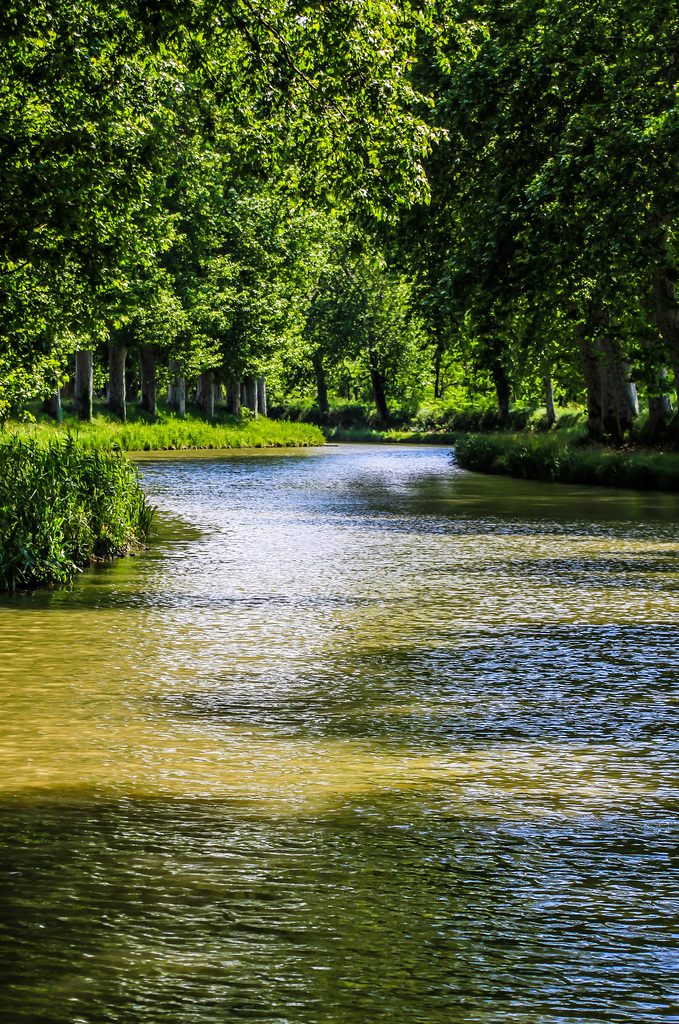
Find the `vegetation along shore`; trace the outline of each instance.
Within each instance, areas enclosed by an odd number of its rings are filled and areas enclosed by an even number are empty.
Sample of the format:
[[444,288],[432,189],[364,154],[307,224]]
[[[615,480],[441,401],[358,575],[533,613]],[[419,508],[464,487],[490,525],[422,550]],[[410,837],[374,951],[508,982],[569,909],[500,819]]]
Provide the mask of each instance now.
[[154,511],[143,492],[136,469],[123,454],[88,449],[76,439],[25,440],[14,436],[0,442],[0,590],[11,590],[43,584],[68,584],[80,569],[94,562],[119,556],[144,543],[149,534]]
[[523,479],[650,490],[679,491],[679,453],[637,448],[618,449],[601,445],[579,443],[566,435],[488,434],[460,436],[456,439],[454,453],[457,464],[463,468],[479,472],[503,475]]
[[58,422],[36,409],[27,422],[11,421],[5,428],[8,433],[40,441],[61,438],[73,433],[85,449],[118,449],[129,452],[157,450],[253,448],[310,446],[323,444],[325,439],[321,430],[312,423],[296,423],[251,417],[246,414],[237,418],[222,411],[208,419],[199,412],[187,412],[182,419],[160,402],[155,416],[151,418],[138,409],[132,409],[129,418],[124,423],[109,415],[103,402],[94,403],[92,419],[86,422],[66,413]]
[[[233,20],[199,4],[192,13],[162,7],[151,20],[143,4],[51,1],[47,4],[10,5],[0,17],[0,54],[6,87],[0,99],[3,184],[0,214],[0,421],[39,445],[76,431],[80,449],[147,450],[311,445],[327,440],[435,441],[453,446],[459,434],[489,434],[490,440],[458,443],[458,458],[478,470],[630,485],[669,487],[679,396],[679,192],[673,163],[677,85],[666,70],[676,19],[665,4],[605,7],[519,4],[479,9],[473,19],[456,5],[366,3],[312,6],[292,15],[288,4],[244,5]],[[498,440],[494,432],[559,435],[559,442]]]

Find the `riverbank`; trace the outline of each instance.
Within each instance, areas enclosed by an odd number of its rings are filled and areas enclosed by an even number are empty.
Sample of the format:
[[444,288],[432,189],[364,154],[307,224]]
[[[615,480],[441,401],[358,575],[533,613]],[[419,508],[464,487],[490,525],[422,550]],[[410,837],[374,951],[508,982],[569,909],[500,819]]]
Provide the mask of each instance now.
[[189,412],[183,420],[170,413],[162,413],[152,422],[141,412],[124,424],[106,414],[103,405],[88,424],[68,415],[59,424],[45,416],[36,415],[35,422],[27,423],[10,422],[9,429],[17,436],[42,443],[72,435],[76,436],[83,447],[89,449],[136,451],[316,446],[324,444],[325,439],[320,429],[313,424],[271,420],[265,418],[240,420],[222,413],[211,421]]
[[0,441],[0,592],[43,585],[68,584],[80,569],[94,562],[108,560],[128,553],[131,549],[144,543],[150,531],[154,510],[142,491],[136,469],[121,453],[90,450],[74,438],[41,440],[12,437]]
[[457,432],[442,430],[403,430],[393,429],[382,431],[371,429],[336,428],[324,431],[326,440],[339,443],[377,443],[392,444],[396,443],[413,444],[428,444],[439,445],[454,444],[461,435]]
[[467,470],[524,479],[648,490],[679,491],[679,454],[640,448],[614,448],[585,442],[581,434],[572,436],[565,432],[561,434],[540,435],[522,434],[485,434],[458,436],[455,443],[455,458],[458,465]]

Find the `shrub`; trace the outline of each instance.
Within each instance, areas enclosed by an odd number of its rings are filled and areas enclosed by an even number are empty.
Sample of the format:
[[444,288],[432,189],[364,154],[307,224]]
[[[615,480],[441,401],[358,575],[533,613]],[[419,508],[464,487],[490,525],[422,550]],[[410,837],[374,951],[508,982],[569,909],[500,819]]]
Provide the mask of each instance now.
[[141,488],[136,469],[122,454],[89,450],[72,437],[40,443],[35,440],[26,441],[13,436],[0,444],[0,591],[43,584],[68,583],[79,569],[95,560],[111,558],[125,553],[148,537],[154,513]]
[[469,435],[457,438],[455,448],[455,459],[461,467],[479,472],[500,474],[527,479],[631,488],[646,490],[656,489],[679,491],[679,455],[655,452],[623,452],[592,445],[581,446],[581,432],[574,432],[570,438],[565,433],[561,435]]

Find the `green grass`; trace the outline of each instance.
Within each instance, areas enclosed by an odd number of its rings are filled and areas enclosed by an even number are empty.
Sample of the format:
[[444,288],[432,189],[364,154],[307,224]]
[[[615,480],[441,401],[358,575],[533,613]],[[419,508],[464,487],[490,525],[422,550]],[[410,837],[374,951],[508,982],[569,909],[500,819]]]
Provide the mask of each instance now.
[[94,561],[122,555],[145,540],[150,530],[154,511],[143,494],[136,469],[123,454],[88,449],[73,438],[29,440],[11,436],[0,441],[0,591],[41,585],[69,583],[78,570]]
[[105,414],[103,403],[97,403],[92,423],[82,423],[67,414],[60,425],[46,417],[36,414],[36,423],[11,423],[8,429],[21,437],[42,440],[75,435],[84,448],[108,450],[119,448],[125,451],[142,451],[172,449],[209,449],[287,447],[322,445],[325,439],[321,431],[312,424],[270,420],[265,418],[239,420],[222,413],[212,421],[191,412],[182,420],[161,409],[159,417],[153,422],[130,406],[131,419],[126,425]]
[[461,467],[475,471],[526,479],[649,490],[679,491],[679,454],[637,449],[618,449],[586,443],[583,431],[564,432],[560,434],[539,435],[521,434],[470,435],[458,438],[455,447],[455,459]]
[[355,428],[335,428],[326,432],[327,439],[334,442],[363,443],[454,444],[458,436],[457,432],[445,431],[418,431],[391,429],[383,431]]

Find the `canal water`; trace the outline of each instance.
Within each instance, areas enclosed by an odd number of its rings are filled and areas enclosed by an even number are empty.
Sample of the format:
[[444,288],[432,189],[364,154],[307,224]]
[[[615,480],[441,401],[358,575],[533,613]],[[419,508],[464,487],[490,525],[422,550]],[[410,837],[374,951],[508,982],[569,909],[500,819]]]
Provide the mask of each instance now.
[[675,497],[525,483],[461,472],[443,447],[339,446],[322,450],[157,455],[140,462],[145,486],[158,507],[159,535],[146,553],[81,575],[73,590],[10,596],[0,603],[0,1014],[4,1023],[151,1024],[447,1022],[679,1021],[679,517]]

